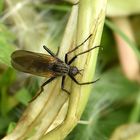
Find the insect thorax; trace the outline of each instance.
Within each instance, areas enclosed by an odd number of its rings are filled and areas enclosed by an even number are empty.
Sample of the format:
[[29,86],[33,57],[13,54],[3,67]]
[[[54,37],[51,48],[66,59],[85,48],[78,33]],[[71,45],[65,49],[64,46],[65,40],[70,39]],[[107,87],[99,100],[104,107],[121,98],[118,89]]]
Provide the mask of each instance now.
[[59,75],[63,75],[68,74],[69,70],[69,65],[68,65],[64,63],[61,63],[57,62],[59,63],[54,63],[52,67],[52,70]]

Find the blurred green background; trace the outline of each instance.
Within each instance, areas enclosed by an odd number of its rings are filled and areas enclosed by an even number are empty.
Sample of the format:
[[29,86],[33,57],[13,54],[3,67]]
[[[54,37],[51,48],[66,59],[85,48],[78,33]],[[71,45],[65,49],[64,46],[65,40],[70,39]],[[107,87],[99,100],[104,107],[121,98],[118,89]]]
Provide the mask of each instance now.
[[[66,139],[69,140],[109,140],[113,134],[114,130],[125,124],[129,124],[134,123],[139,125],[140,117],[140,71],[137,72],[132,63],[126,56],[129,54],[124,51],[120,56],[120,49],[118,46],[131,48],[131,49],[134,54],[134,61],[139,69],[140,70],[139,62],[140,58],[139,48],[140,44],[140,20],[138,4],[140,5],[140,2],[129,0],[126,4],[125,2],[112,0],[112,2],[108,4],[107,15],[106,21],[104,27],[101,44],[102,48],[99,53],[98,58],[98,62],[96,70],[96,77],[101,77],[101,80],[95,84],[89,99],[87,106],[79,123]],[[10,60],[11,60],[10,56],[13,51],[17,49],[24,49],[39,52],[43,50],[42,45],[45,44],[55,52],[61,41],[67,20],[68,19],[72,4],[67,2],[51,0],[47,1],[43,0],[28,1],[24,0],[20,1],[16,0],[8,1],[1,0],[0,3],[0,139],[15,127],[16,123],[31,99],[38,89],[43,79],[36,76],[25,74],[17,71],[11,67]],[[125,23],[119,24],[116,25],[116,21],[121,21],[125,19],[129,24],[132,32],[131,37],[127,35],[127,33],[120,29],[122,25],[125,26]],[[134,69],[130,70],[133,74],[127,73],[127,67],[125,61],[131,68],[131,64]],[[119,35],[124,42],[129,45],[124,46],[122,42],[117,39],[116,35]],[[120,12],[116,12],[117,7]],[[133,2],[133,8],[130,8]],[[124,64],[126,66],[124,71]],[[130,59],[131,57],[131,51],[130,53]],[[119,63],[123,61],[124,63]]]

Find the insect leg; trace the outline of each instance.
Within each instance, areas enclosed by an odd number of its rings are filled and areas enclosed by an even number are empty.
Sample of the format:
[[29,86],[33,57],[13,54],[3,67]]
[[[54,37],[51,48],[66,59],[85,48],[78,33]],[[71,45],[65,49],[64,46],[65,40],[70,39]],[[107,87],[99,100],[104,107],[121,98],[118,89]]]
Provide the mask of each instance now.
[[67,54],[71,53],[77,49],[81,46],[87,41],[88,41],[88,39],[93,35],[91,34],[83,41],[85,42],[83,42],[77,46],[72,50],[67,53]]
[[96,46],[90,49],[80,53],[76,55],[72,58],[71,59],[68,63],[69,66],[72,62],[74,62],[75,59],[79,56],[83,54],[91,51],[96,48],[99,48],[101,46]]
[[41,87],[40,91],[31,99],[32,100],[28,102],[31,102],[33,101],[43,92],[44,88],[45,84],[46,85],[55,79],[57,77],[53,77],[49,79],[42,84]]
[[92,35],[91,33],[85,40],[85,41],[80,44],[70,51],[66,53],[65,58],[65,62],[67,65],[68,59],[68,54],[69,54],[76,50],[86,42]]
[[94,81],[89,82],[85,82],[81,83],[76,80],[73,76],[69,75],[70,77],[76,84],[81,85],[85,85],[92,84],[98,81],[100,79],[98,79]]
[[57,51],[56,56],[58,56],[60,50],[60,46],[59,46]]
[[49,49],[44,45],[43,46],[43,47],[48,53],[54,57],[56,57],[56,55]]
[[63,76],[62,78],[61,89],[67,93],[69,94],[71,93],[64,88],[64,83],[66,76]]

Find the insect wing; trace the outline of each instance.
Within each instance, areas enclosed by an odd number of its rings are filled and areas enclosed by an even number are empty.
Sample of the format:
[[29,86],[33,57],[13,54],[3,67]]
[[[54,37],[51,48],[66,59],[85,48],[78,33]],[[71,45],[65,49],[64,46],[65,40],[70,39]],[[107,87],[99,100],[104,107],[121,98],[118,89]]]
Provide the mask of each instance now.
[[32,74],[44,77],[51,77],[55,76],[55,73],[48,68],[52,66],[50,65],[52,65],[57,62],[57,59],[56,58],[46,54],[36,53],[28,51],[22,50],[18,50],[14,52],[13,52],[11,56],[12,60],[11,61],[12,66],[16,69],[23,72]]

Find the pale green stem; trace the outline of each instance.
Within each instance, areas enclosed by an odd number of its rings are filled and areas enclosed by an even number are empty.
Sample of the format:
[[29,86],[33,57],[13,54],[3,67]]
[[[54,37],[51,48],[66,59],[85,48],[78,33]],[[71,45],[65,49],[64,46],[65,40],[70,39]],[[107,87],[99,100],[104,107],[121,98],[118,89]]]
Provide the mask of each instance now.
[[[80,52],[87,49],[100,44],[101,37],[104,21],[105,16],[105,12],[107,1],[105,0],[80,0],[79,5],[78,17],[77,32],[77,44],[79,44],[85,40],[92,32],[93,36],[88,45],[88,43],[82,46],[83,47],[76,52]],[[72,90],[69,101],[69,106],[67,116],[64,122],[54,130],[42,137],[42,140],[59,140],[64,139],[77,123],[84,109],[88,99],[91,88],[91,86],[80,86],[73,83],[72,86]],[[76,64],[76,66],[80,68],[84,68],[84,72],[83,76],[82,81],[88,81],[92,80],[93,74],[94,74],[97,56],[98,50],[94,51],[91,52],[93,53],[89,53],[79,58]]]

